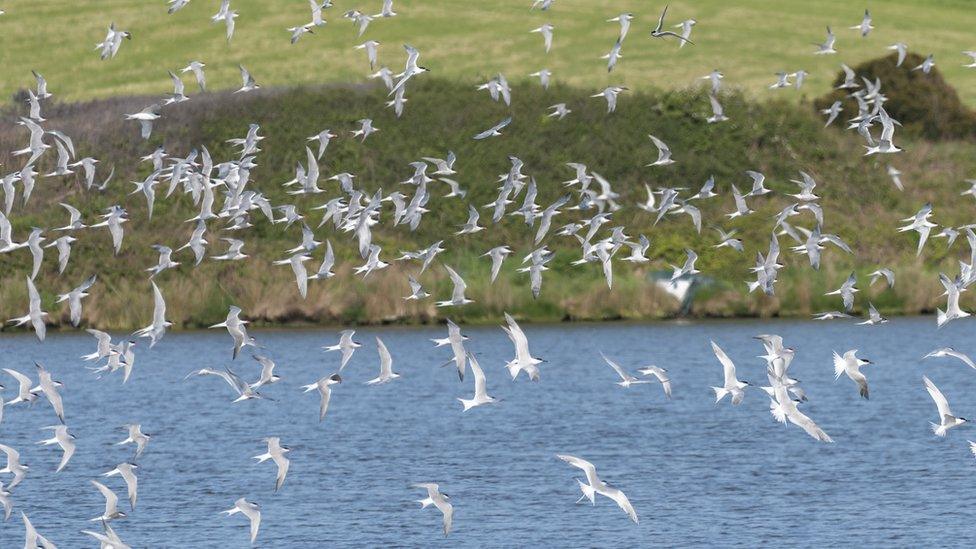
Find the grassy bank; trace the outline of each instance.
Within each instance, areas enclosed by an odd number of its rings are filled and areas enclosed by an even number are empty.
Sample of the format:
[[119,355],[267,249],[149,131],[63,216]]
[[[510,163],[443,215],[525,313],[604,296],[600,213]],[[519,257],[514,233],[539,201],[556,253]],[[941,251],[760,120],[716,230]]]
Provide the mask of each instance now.
[[[640,88],[652,83],[683,88],[717,67],[726,74],[726,83],[754,97],[782,96],[794,100],[804,94],[814,97],[825,93],[841,61],[852,65],[883,54],[888,45],[901,40],[923,55],[934,52],[937,63],[968,104],[976,104],[976,79],[960,52],[974,48],[971,29],[971,4],[960,0],[892,0],[861,5],[840,1],[707,0],[670,2],[670,25],[692,17],[699,21],[692,34],[696,46],[679,49],[674,42],[652,40],[647,36],[664,4],[636,0],[559,0],[549,12],[529,11],[530,0],[496,0],[482,4],[465,0],[396,0],[397,17],[374,20],[361,39],[342,13],[355,7],[371,14],[379,11],[382,1],[340,2],[324,12],[328,24],[290,46],[287,28],[306,23],[311,17],[306,0],[234,0],[231,7],[240,12],[233,42],[226,43],[223,26],[209,22],[220,2],[196,0],[169,17],[164,0],[103,0],[95,3],[66,0],[6,0],[0,24],[5,40],[0,55],[4,76],[0,81],[0,95],[6,97],[31,83],[30,69],[40,70],[50,81],[54,92],[69,100],[167,92],[171,85],[166,73],[197,59],[206,63],[212,90],[240,86],[238,63],[244,63],[263,86],[362,81],[370,71],[364,54],[351,48],[367,39],[380,40],[379,62],[393,68],[402,67],[405,56],[400,44],[411,43],[423,53],[422,62],[443,78],[470,81],[502,72],[513,82],[545,66],[552,70],[556,81],[588,88],[601,88],[610,83]],[[636,15],[618,68],[608,76],[601,56],[609,51],[618,33],[616,24],[604,20],[627,10]],[[93,50],[112,21],[133,35],[114,60],[102,62]],[[768,90],[777,72],[803,70],[810,72],[804,91]],[[814,56],[812,43],[824,40],[826,24],[835,30],[839,55]],[[528,32],[546,21],[556,26],[553,50],[546,56],[539,35]],[[865,6],[872,8],[876,28],[866,39],[847,27],[859,23]]]
[[[474,305],[436,311],[431,300],[407,303],[406,273],[417,273],[416,263],[397,263],[365,280],[350,273],[361,262],[347,234],[337,234],[330,225],[316,231],[319,240],[332,239],[338,257],[337,278],[311,283],[307,301],[299,298],[290,268],[270,265],[302,239],[299,226],[270,225],[260,214],[252,218],[255,227],[235,235],[210,222],[210,253],[223,253],[222,236],[244,237],[249,261],[228,263],[208,260],[195,269],[188,249],[176,257],[185,264],[156,278],[168,301],[168,318],[180,328],[216,323],[234,303],[259,322],[426,322],[444,314],[468,322],[494,321],[505,311],[540,320],[667,317],[676,313],[677,303],[645,280],[649,273],[683,261],[685,246],[700,253],[699,268],[717,283],[698,298],[691,314],[713,316],[800,315],[841,306],[823,292],[838,286],[852,268],[863,274],[882,264],[894,268],[899,278],[892,292],[878,287],[864,292],[884,313],[930,312],[941,299],[935,272],[954,272],[957,257],[965,257],[964,238],[948,251],[943,239],[934,239],[920,258],[914,257],[915,237],[893,232],[899,218],[910,216],[928,200],[936,204],[936,222],[957,226],[971,221],[972,199],[958,195],[976,168],[969,142],[903,142],[906,151],[890,159],[904,174],[907,190],[899,193],[885,175],[885,163],[861,156],[862,146],[854,135],[826,128],[809,109],[782,102],[756,104],[736,95],[723,97],[730,123],[704,124],[709,102],[699,92],[665,91],[626,95],[613,115],[586,91],[557,86],[546,94],[532,85],[515,88],[514,121],[501,138],[478,142],[469,137],[506,115],[506,107],[488,101],[469,86],[431,79],[417,83],[402,121],[379,109],[386,92],[364,87],[323,87],[263,91],[245,96],[208,94],[169,110],[148,143],[138,139],[138,129],[119,115],[140,109],[148,99],[134,98],[56,105],[45,112],[52,124],[75,136],[78,155],[100,158],[99,178],[115,166],[115,177],[105,193],[84,192],[78,176],[41,179],[26,209],[18,202],[12,214],[15,240],[22,240],[32,226],[56,227],[68,220],[60,200],[77,206],[88,223],[111,204],[122,204],[131,212],[122,252],[114,258],[106,229],[84,229],[65,275],[57,276],[56,254],[49,248],[37,284],[55,323],[67,322],[67,310],[53,304],[54,297],[96,272],[101,277],[85,307],[86,325],[117,329],[148,325],[152,299],[144,270],[156,263],[152,243],[177,248],[189,238],[196,209],[187,195],[164,199],[165,185],[160,186],[153,219],[147,220],[145,199],[128,193],[152,168],[134,160],[162,145],[173,155],[185,156],[192,146],[207,145],[217,162],[235,157],[227,139],[243,136],[253,121],[265,136],[250,183],[277,204],[292,203],[318,223],[310,208],[339,193],[332,181],[314,198],[287,196],[280,184],[293,177],[295,162],[304,161],[304,138],[330,126],[339,133],[320,165],[324,176],[348,170],[365,189],[413,191],[397,184],[413,173],[407,162],[456,151],[458,176],[472,204],[483,205],[494,199],[496,174],[507,172],[510,154],[518,155],[539,184],[539,204],[546,206],[566,191],[560,183],[572,177],[564,162],[582,162],[606,177],[628,207],[644,198],[643,184],[696,188],[713,174],[721,196],[700,202],[705,226],[698,236],[687,216],[670,216],[655,227],[651,215],[631,207],[616,213],[613,224],[650,237],[652,263],[638,268],[616,261],[614,290],[608,290],[597,265],[569,266],[580,253],[576,239],[549,236],[549,246],[558,252],[538,300],[531,298],[526,275],[515,273],[517,260],[508,260],[496,285],[488,286],[489,260],[477,256],[496,244],[511,244],[519,258],[532,249],[531,234],[518,218],[509,217],[472,238],[451,235],[467,217],[467,200],[442,198],[447,185],[432,184],[431,209],[416,232],[390,228],[391,208],[373,232],[388,261],[399,250],[415,250],[443,238],[448,251],[438,257],[465,276]],[[801,168],[816,177],[825,213],[825,231],[838,234],[854,247],[855,257],[829,248],[818,273],[807,268],[805,257],[786,252],[776,298],[745,294],[745,281],[757,249],[765,252],[774,214],[793,201],[782,194],[797,191],[790,180]],[[30,254],[24,250],[0,255],[0,319],[24,314]],[[748,189],[747,168],[765,172],[772,196],[749,199],[755,214],[727,222],[723,215],[733,210],[730,183]],[[677,163],[664,169],[643,167],[657,156],[646,135],[648,129],[672,145]],[[712,224],[740,230],[747,251],[715,250]],[[448,296],[452,285],[437,263],[419,279],[437,298]],[[379,131],[363,144],[347,136],[357,118],[373,115]],[[11,151],[27,139],[25,131],[7,122],[0,134],[0,150]],[[575,111],[563,121],[545,118],[546,106],[558,99]],[[569,211],[555,219],[554,227],[580,217]],[[17,167],[20,161],[3,154],[0,163]],[[805,214],[797,224],[811,227],[813,220]],[[322,250],[308,266],[315,271]]]

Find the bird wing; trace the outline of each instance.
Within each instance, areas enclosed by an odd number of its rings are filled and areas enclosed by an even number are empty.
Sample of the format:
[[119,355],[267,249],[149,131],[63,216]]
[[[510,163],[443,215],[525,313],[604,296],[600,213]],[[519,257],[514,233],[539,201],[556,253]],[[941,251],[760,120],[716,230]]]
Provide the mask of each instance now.
[[737,383],[735,365],[725,352],[714,342],[711,342],[712,350],[722,365],[724,374],[725,384],[727,387]]
[[626,381],[629,377],[621,367],[616,363],[607,357],[601,352],[601,356],[610,367],[617,373],[621,380]]
[[927,376],[923,376],[923,382],[928,392],[936,404],[940,417],[940,421],[946,416],[951,416],[953,415],[949,406],[947,400],[943,394]]
[[595,467],[591,462],[571,455],[556,454],[558,458],[567,463],[584,471],[588,483],[592,486],[596,486],[602,484],[597,475]]

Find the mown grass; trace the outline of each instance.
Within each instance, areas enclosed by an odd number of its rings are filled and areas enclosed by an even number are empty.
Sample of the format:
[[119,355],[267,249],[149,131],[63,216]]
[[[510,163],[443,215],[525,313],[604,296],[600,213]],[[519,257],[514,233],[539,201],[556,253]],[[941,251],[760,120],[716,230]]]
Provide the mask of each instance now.
[[[678,49],[676,42],[651,39],[648,34],[664,4],[633,0],[559,0],[549,12],[529,11],[530,0],[471,2],[467,0],[396,0],[397,17],[373,21],[362,39],[340,14],[356,7],[370,14],[380,11],[381,0],[350,2],[339,0],[324,14],[328,23],[292,46],[286,29],[310,20],[307,0],[233,0],[232,7],[240,12],[234,41],[226,43],[223,26],[209,22],[220,2],[197,0],[170,17],[164,0],[101,0],[95,3],[66,0],[7,0],[0,23],[4,38],[0,54],[0,93],[8,96],[31,83],[30,69],[40,70],[50,81],[52,90],[67,100],[167,92],[171,85],[165,70],[175,70],[194,58],[205,62],[212,90],[239,87],[238,63],[246,65],[262,85],[274,86],[362,81],[369,72],[364,52],[351,49],[366,39],[380,40],[380,63],[398,69],[406,59],[401,44],[410,43],[422,51],[421,61],[442,78],[469,82],[501,72],[514,82],[541,68],[550,67],[556,81],[587,88],[602,88],[611,83],[638,88],[685,88],[716,67],[726,73],[726,84],[756,98],[817,96],[826,92],[840,63],[854,64],[883,54],[888,45],[900,40],[922,55],[934,53],[938,65],[966,103],[976,104],[976,74],[965,68],[961,51],[976,48],[971,29],[971,3],[960,0],[892,0],[861,5],[837,0],[809,1],[726,0],[671,1],[668,23],[695,17],[694,46]],[[609,75],[600,56],[608,52],[617,35],[617,25],[604,20],[627,10],[637,15],[617,69]],[[93,50],[111,22],[134,33],[115,60],[102,62]],[[778,71],[809,71],[807,87],[800,91],[766,89]],[[812,43],[823,41],[827,24],[837,33],[838,55],[814,56]],[[553,51],[546,56],[539,35],[527,32],[545,22],[556,25]],[[847,27],[859,23],[864,7],[870,7],[877,27],[866,39]]]
[[[319,239],[331,238],[339,258],[336,278],[311,284],[308,299],[300,300],[289,268],[270,265],[300,241],[300,227],[273,226],[256,213],[253,228],[236,235],[210,223],[211,253],[221,253],[220,236],[244,236],[250,260],[232,264],[209,261],[194,269],[189,251],[177,255],[184,265],[157,278],[168,302],[168,318],[181,328],[216,323],[234,303],[259,322],[426,322],[447,316],[468,322],[495,321],[506,310],[536,320],[624,318],[643,319],[674,315],[679,305],[645,279],[649,273],[683,262],[685,246],[700,252],[699,268],[717,283],[697,300],[692,315],[800,315],[840,307],[839,299],[823,297],[854,269],[863,275],[882,264],[894,268],[899,279],[893,291],[860,283],[865,295],[887,313],[929,312],[940,302],[937,271],[955,272],[957,258],[966,257],[964,238],[948,251],[942,239],[933,239],[920,259],[915,257],[915,236],[893,232],[898,219],[910,216],[928,200],[936,204],[935,221],[955,227],[971,221],[973,203],[958,194],[976,167],[969,142],[902,141],[906,152],[884,159],[864,158],[858,137],[823,125],[810,108],[783,101],[756,103],[738,94],[722,96],[731,122],[708,125],[708,99],[698,91],[645,91],[622,97],[616,113],[607,115],[603,101],[589,98],[589,91],[558,85],[547,93],[532,85],[515,86],[512,124],[500,138],[474,142],[470,137],[510,112],[466,85],[430,78],[418,79],[402,120],[380,108],[386,91],[362,86],[307,87],[242,95],[206,94],[167,110],[149,142],[139,140],[138,128],[119,114],[140,109],[149,99],[138,97],[53,106],[46,111],[49,123],[75,137],[78,155],[100,158],[99,178],[114,164],[117,174],[105,193],[85,193],[77,176],[42,179],[26,209],[18,203],[11,216],[16,240],[24,239],[31,226],[58,227],[68,218],[57,202],[73,203],[90,223],[108,205],[123,204],[131,213],[122,252],[115,258],[105,229],[81,231],[67,273],[57,277],[55,254],[49,249],[37,283],[54,322],[66,322],[68,312],[53,304],[54,294],[66,291],[94,272],[101,278],[85,308],[86,325],[117,329],[147,325],[151,315],[150,286],[142,270],[156,263],[151,243],[178,247],[188,239],[196,210],[188,196],[164,198],[161,184],[153,219],[147,219],[144,198],[128,194],[151,167],[136,160],[161,145],[174,155],[185,156],[193,146],[207,145],[217,162],[236,157],[225,139],[243,136],[253,121],[265,136],[250,183],[277,204],[294,203],[317,224],[310,208],[338,194],[334,181],[324,186],[329,192],[310,198],[287,196],[280,184],[292,178],[296,162],[305,161],[305,138],[328,126],[340,133],[321,163],[323,177],[343,171],[355,173],[362,188],[413,191],[398,184],[413,172],[407,163],[423,156],[442,157],[449,149],[457,152],[457,178],[470,193],[467,200],[441,198],[447,188],[433,183],[430,209],[416,233],[389,227],[390,209],[373,231],[388,261],[400,250],[418,249],[443,238],[448,249],[438,260],[456,267],[469,283],[469,296],[477,302],[462,308],[434,310],[433,301],[407,302],[406,273],[416,273],[419,265],[401,262],[364,280],[350,273],[361,262],[346,234],[327,227],[315,231]],[[507,172],[509,155],[518,155],[539,184],[539,204],[546,205],[567,191],[560,183],[573,176],[564,162],[582,162],[609,179],[627,207],[614,216],[613,225],[625,225],[632,238],[644,232],[651,238],[651,264],[638,268],[616,261],[614,290],[607,289],[597,265],[569,266],[580,252],[576,239],[549,236],[548,243],[557,253],[538,300],[532,300],[527,276],[514,272],[520,258],[531,250],[534,232],[513,216],[473,237],[453,237],[453,230],[467,219],[467,202],[483,206],[495,197],[497,174]],[[765,251],[774,214],[793,201],[782,195],[797,188],[787,181],[802,169],[816,177],[826,217],[824,231],[839,234],[855,248],[855,257],[829,248],[819,272],[811,271],[804,257],[784,251],[785,268],[773,298],[744,293],[755,251]],[[687,216],[669,217],[660,223],[631,205],[644,199],[643,184],[695,188],[714,174],[721,197],[701,202],[705,228],[696,235]],[[0,318],[12,318],[26,310],[25,273],[29,272],[30,253],[20,251],[0,256]],[[733,210],[730,184],[747,189],[746,169],[762,170],[775,194],[749,200],[757,213],[728,222],[723,215]],[[489,260],[477,256],[502,242],[516,249],[496,284],[488,286]],[[746,244],[746,253],[714,249],[713,224],[738,229]],[[26,132],[12,124],[15,112],[7,111],[0,137],[0,151],[11,151],[26,142]],[[670,144],[678,163],[664,168],[645,168],[657,155],[646,135],[650,131]],[[438,299],[448,296],[452,286],[437,262],[419,279]],[[348,137],[356,119],[371,115],[380,131],[363,144]],[[544,112],[557,96],[575,112],[561,122],[546,117]],[[907,190],[899,193],[884,174],[887,160],[904,172]],[[12,168],[23,162],[0,152],[0,163]],[[581,216],[568,211],[554,220],[555,227]],[[805,214],[796,224],[812,227],[813,219]],[[323,254],[319,249],[308,268],[315,269]],[[41,172],[55,159],[45,158]]]

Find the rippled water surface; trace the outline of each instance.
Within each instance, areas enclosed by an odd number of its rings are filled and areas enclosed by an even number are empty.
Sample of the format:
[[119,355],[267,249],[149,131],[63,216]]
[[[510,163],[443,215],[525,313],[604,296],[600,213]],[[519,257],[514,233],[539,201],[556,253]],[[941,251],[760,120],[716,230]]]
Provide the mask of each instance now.
[[[896,320],[877,328],[838,322],[738,322],[667,324],[524,325],[533,354],[546,359],[540,383],[512,382],[503,366],[514,350],[498,327],[464,328],[488,378],[488,391],[502,402],[463,413],[457,399],[474,393],[470,376],[461,384],[451,369],[438,367],[451,356],[447,348],[434,349],[428,338],[446,336],[446,328],[360,330],[355,337],[363,343],[344,372],[325,421],[318,423],[318,397],[299,388],[336,369],[339,356],[319,349],[337,339],[336,330],[257,331],[253,334],[279,365],[280,382],[261,390],[270,399],[232,404],[232,389],[217,377],[182,379],[192,368],[230,366],[247,380],[257,379],[258,365],[245,356],[232,363],[227,332],[171,333],[151,351],[139,343],[134,375],[124,386],[118,374],[97,381],[78,357],[95,349],[93,338],[53,333],[42,345],[32,336],[0,336],[0,364],[35,375],[32,360],[39,360],[63,382],[67,424],[77,439],[77,452],[65,471],[54,475],[61,451],[34,443],[50,435],[39,428],[58,422],[47,402],[7,408],[0,430],[0,441],[19,449],[31,472],[14,491],[14,516],[0,527],[0,548],[23,544],[22,510],[39,531],[61,547],[90,546],[92,540],[81,533],[103,509],[103,499],[88,480],[133,457],[131,448],[113,445],[125,437],[123,423],[138,422],[153,439],[139,463],[138,509],[111,524],[132,547],[248,547],[247,520],[219,514],[241,496],[261,504],[263,520],[256,545],[270,547],[395,546],[722,546],[860,544],[894,546],[972,546],[976,541],[976,463],[965,440],[976,436],[966,425],[939,439],[928,429],[937,412],[920,379],[925,372],[942,388],[957,415],[976,417],[976,371],[953,359],[920,359],[927,352],[945,344],[976,355],[972,323],[960,320],[937,332],[933,318]],[[764,382],[762,346],[750,336],[777,332],[798,352],[791,371],[812,398],[803,409],[837,441],[829,446],[773,421],[765,394],[752,389],[741,406],[715,405],[709,386],[721,384],[721,369],[708,344],[715,339],[737,363],[741,380]],[[608,499],[576,505],[578,471],[554,458],[555,453],[571,453],[592,461],[604,479],[625,491],[642,519],[638,527]],[[651,363],[668,368],[674,384],[674,399],[668,402],[657,384],[622,389],[598,352],[602,351],[630,370]],[[854,348],[877,364],[866,368],[872,400],[860,400],[853,381],[833,378],[831,352]],[[444,540],[438,511],[415,504],[422,495],[411,483],[438,481],[455,505],[455,530]],[[274,493],[275,466],[253,462],[268,435],[291,447],[291,469],[281,491]],[[375,335],[387,343],[401,378],[381,387],[362,384],[378,373]],[[128,512],[123,481],[116,477],[104,481],[121,495],[120,507]],[[15,381],[3,374],[5,400],[14,397]]]

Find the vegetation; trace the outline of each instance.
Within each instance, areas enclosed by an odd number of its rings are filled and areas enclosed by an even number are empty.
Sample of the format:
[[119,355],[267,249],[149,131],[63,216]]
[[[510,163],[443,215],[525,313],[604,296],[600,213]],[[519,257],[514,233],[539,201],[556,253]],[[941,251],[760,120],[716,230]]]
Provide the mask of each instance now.
[[[131,213],[121,254],[113,257],[108,232],[102,228],[81,230],[67,272],[58,277],[54,249],[48,249],[37,285],[54,323],[66,323],[68,312],[53,299],[96,272],[100,280],[85,303],[85,326],[127,330],[149,324],[152,300],[146,270],[157,262],[152,243],[177,248],[188,240],[197,210],[189,197],[178,192],[164,199],[166,184],[160,184],[153,218],[148,220],[143,195],[128,193],[152,170],[149,163],[136,160],[162,145],[173,156],[186,156],[192,147],[207,146],[217,163],[237,156],[227,139],[244,136],[249,123],[260,123],[263,139],[249,185],[278,204],[293,203],[317,225],[312,208],[339,194],[334,180],[323,185],[328,192],[310,197],[287,195],[281,184],[293,177],[296,163],[305,161],[305,138],[329,127],[339,133],[320,163],[323,176],[350,171],[365,189],[413,193],[413,187],[398,184],[414,172],[407,164],[424,156],[443,157],[449,149],[457,152],[457,179],[469,192],[467,199],[443,198],[448,186],[433,182],[430,210],[416,232],[390,227],[390,209],[373,231],[386,261],[444,238],[447,250],[419,279],[435,297],[446,298],[452,286],[439,262],[454,266],[469,283],[468,295],[477,302],[461,308],[435,309],[432,301],[407,301],[406,273],[418,274],[416,262],[399,262],[364,279],[350,273],[361,262],[347,235],[327,225],[315,231],[319,240],[330,239],[337,250],[337,277],[311,283],[307,300],[300,299],[289,267],[270,264],[301,241],[300,226],[273,225],[256,213],[251,229],[236,233],[222,230],[224,223],[209,223],[210,254],[223,253],[222,236],[243,237],[250,260],[230,263],[207,260],[194,269],[189,249],[176,254],[183,265],[156,277],[168,303],[167,317],[178,327],[196,327],[220,321],[231,303],[243,307],[246,316],[260,322],[424,322],[447,316],[467,322],[495,322],[505,310],[536,320],[667,317],[676,313],[679,304],[647,280],[648,274],[682,263],[686,246],[700,253],[699,268],[717,282],[697,298],[691,315],[802,315],[840,307],[839,299],[822,296],[855,269],[861,276],[861,308],[871,299],[885,314],[931,311],[942,298],[935,272],[956,272],[958,258],[969,257],[964,238],[948,251],[944,239],[934,239],[917,259],[915,233],[894,233],[899,219],[912,215],[926,202],[936,203],[935,220],[955,227],[971,221],[970,197],[957,196],[976,167],[969,142],[900,141],[907,151],[882,159],[862,156],[863,146],[856,133],[827,128],[809,105],[801,108],[785,101],[757,103],[739,94],[720,96],[731,121],[708,125],[709,102],[699,90],[646,91],[622,95],[616,113],[607,114],[604,101],[589,97],[590,91],[556,85],[547,92],[532,84],[515,85],[512,108],[494,102],[468,84],[418,77],[401,120],[382,107],[386,90],[361,86],[306,87],[241,94],[210,93],[167,109],[148,143],[139,139],[137,124],[123,121],[120,113],[137,111],[153,99],[135,97],[50,105],[45,111],[48,124],[74,136],[78,155],[100,158],[97,179],[104,178],[114,165],[115,175],[105,192],[85,192],[80,176],[41,178],[26,208],[18,198],[12,214],[15,241],[23,240],[32,225],[52,229],[68,219],[59,201],[78,207],[89,224],[107,207],[121,203]],[[486,232],[456,238],[451,233],[467,218],[467,204],[484,205],[495,197],[497,174],[508,172],[510,155],[518,155],[539,184],[539,205],[546,206],[568,190],[561,184],[574,175],[563,163],[580,161],[609,180],[627,208],[614,215],[612,225],[626,225],[629,236],[648,235],[654,262],[637,267],[615,260],[613,291],[607,288],[598,265],[570,266],[580,253],[576,239],[551,235],[546,242],[558,255],[545,275],[541,298],[533,301],[526,276],[514,270],[532,247],[533,231],[511,215],[495,226],[483,209]],[[774,215],[790,203],[799,169],[818,180],[826,232],[838,234],[854,247],[854,257],[829,246],[819,273],[810,270],[806,258],[785,250],[793,241],[782,237],[784,269],[774,298],[745,292],[756,251],[766,251]],[[695,189],[714,174],[718,197],[698,202],[704,218],[702,235],[696,234],[688,216],[669,216],[655,226],[652,216],[632,206],[645,199],[644,184]],[[0,256],[0,319],[23,315],[27,307],[25,276],[30,270],[30,253],[20,250]],[[729,186],[748,189],[747,169],[761,170],[775,194],[748,200],[756,213],[730,221],[723,215],[734,210]],[[504,242],[516,249],[495,285],[488,285],[489,260],[478,255]],[[16,112],[8,109],[0,136],[0,151],[10,151],[25,145],[28,133],[14,123]],[[712,224],[740,231],[746,253],[711,247],[717,240]],[[657,158],[647,131],[665,140],[675,152],[676,163],[666,167],[644,167]],[[880,266],[893,267],[899,279],[891,292],[879,284],[869,290],[865,274]],[[477,142],[470,137],[511,113],[514,120],[501,137]],[[357,119],[370,116],[380,131],[362,143],[348,136]],[[902,171],[907,190],[898,192],[884,173],[888,162]],[[560,121],[544,115],[557,97],[574,112]],[[554,220],[554,227],[583,216],[569,209]],[[11,170],[23,161],[0,152],[0,162]],[[47,173],[55,158],[47,154],[38,170]],[[811,228],[813,220],[807,212],[795,224]],[[314,271],[323,254],[320,248],[308,266]]]
[[[695,17],[694,46],[678,49],[676,42],[651,39],[648,34],[665,2],[651,3],[641,0],[559,0],[550,11],[528,10],[532,0],[494,0],[488,3],[457,0],[396,0],[397,17],[374,20],[361,39],[342,13],[354,7],[368,13],[380,12],[381,0],[339,1],[324,13],[328,24],[290,46],[287,29],[310,20],[307,0],[233,0],[233,8],[240,12],[233,41],[226,43],[223,26],[209,21],[219,5],[219,0],[195,0],[174,15],[166,15],[166,0],[106,0],[85,3],[74,0],[4,0],[0,23],[4,36],[0,65],[4,71],[0,92],[4,98],[31,84],[31,68],[43,73],[62,100],[81,100],[123,95],[167,93],[172,87],[166,71],[183,67],[191,60],[205,61],[212,90],[239,87],[238,64],[244,64],[263,87],[362,81],[369,72],[365,54],[352,46],[368,39],[380,40],[379,63],[394,68],[402,67],[405,57],[401,44],[410,43],[422,51],[421,61],[441,78],[469,83],[502,72],[514,83],[546,65],[556,81],[589,89],[618,83],[636,89],[652,85],[683,88],[699,83],[698,78],[717,68],[726,74],[726,84],[756,98],[775,96],[792,100],[823,95],[840,63],[854,64],[884,54],[887,46],[900,40],[923,55],[934,53],[939,68],[967,104],[976,104],[976,80],[960,52],[974,48],[970,2],[962,0],[897,0],[868,4],[832,0],[810,1],[726,0],[671,1],[668,18],[671,25]],[[610,51],[618,32],[616,24],[604,21],[622,11],[633,12],[636,16],[617,68],[609,75],[600,56]],[[133,35],[115,59],[101,62],[93,48],[112,21]],[[777,71],[809,71],[803,90],[767,90]],[[838,55],[813,56],[813,42],[822,42],[829,24],[837,35]],[[553,50],[544,55],[540,35],[527,32],[547,21],[556,26]],[[859,23],[865,5],[871,6],[876,28],[866,39],[847,27]]]

